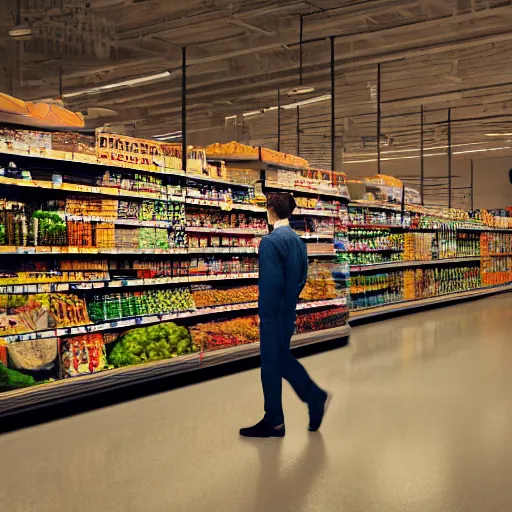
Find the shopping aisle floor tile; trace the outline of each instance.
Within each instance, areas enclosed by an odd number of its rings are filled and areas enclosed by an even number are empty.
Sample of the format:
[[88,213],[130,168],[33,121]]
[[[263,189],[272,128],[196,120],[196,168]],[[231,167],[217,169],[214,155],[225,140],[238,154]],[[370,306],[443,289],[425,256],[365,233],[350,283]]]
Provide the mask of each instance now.
[[7,512],[219,512],[357,512],[488,512],[512,510],[512,449],[512,293],[354,328],[350,346],[302,359],[312,376],[335,395],[321,433],[307,433],[307,411],[286,385],[284,395],[287,435],[284,440],[251,441],[238,438],[238,428],[260,419],[262,404],[258,370],[248,371],[0,436],[0,510]]

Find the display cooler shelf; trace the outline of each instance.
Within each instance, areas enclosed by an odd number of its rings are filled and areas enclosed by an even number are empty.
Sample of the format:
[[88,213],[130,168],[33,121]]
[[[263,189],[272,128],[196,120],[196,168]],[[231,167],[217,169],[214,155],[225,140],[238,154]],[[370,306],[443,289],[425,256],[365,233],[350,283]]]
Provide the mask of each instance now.
[[[0,419],[47,406],[64,403],[80,398],[137,384],[218,365],[236,361],[259,355],[259,343],[254,343],[249,345],[245,345],[214,351],[181,356],[171,359],[134,366],[109,370],[86,376],[82,376],[0,394]],[[295,348],[327,341],[345,338],[350,335],[350,326],[344,326],[337,328],[312,332],[293,336],[291,346]]]
[[[240,304],[232,304],[223,306],[209,307],[173,313],[165,313],[134,317],[117,319],[109,321],[84,325],[36,331],[24,334],[11,335],[7,336],[0,336],[0,338],[7,343],[16,343],[26,341],[93,333],[133,327],[146,326],[164,322],[168,322],[212,315],[221,315],[237,311],[246,311],[253,310],[258,308],[258,302],[248,302]],[[348,303],[346,298],[303,302],[297,305],[297,310],[302,310],[317,309],[327,307],[345,306]]]

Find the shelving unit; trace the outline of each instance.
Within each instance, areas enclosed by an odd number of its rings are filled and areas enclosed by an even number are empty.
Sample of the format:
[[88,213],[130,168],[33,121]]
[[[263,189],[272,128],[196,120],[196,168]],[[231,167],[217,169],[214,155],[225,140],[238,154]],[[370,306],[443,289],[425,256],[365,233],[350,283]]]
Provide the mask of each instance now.
[[[38,406],[97,390],[158,377],[251,356],[258,352],[259,344],[234,341],[235,346],[211,352],[212,346],[195,338],[204,325],[212,326],[219,322],[218,332],[223,335],[223,322],[253,322],[257,312],[256,291],[258,239],[266,234],[266,209],[253,200],[253,186],[227,179],[148,166],[109,165],[105,162],[82,161],[74,155],[22,154],[14,152],[0,152],[0,164],[5,170],[0,179],[0,197],[7,199],[0,206],[5,222],[17,227],[18,243],[9,243],[14,237],[12,225],[7,228],[3,245],[0,231],[0,259],[4,258],[6,274],[0,277],[0,301],[11,302],[17,297],[26,297],[21,301],[47,300],[50,306],[38,305],[42,317],[34,327],[22,324],[21,316],[13,328],[4,328],[0,335],[0,361],[4,362],[11,349],[34,343],[52,344],[57,354],[51,370],[43,372],[42,380],[73,375],[80,377],[29,387],[23,391],[8,391],[0,395],[0,415],[27,406]],[[195,333],[179,356],[175,346],[172,359],[110,370],[96,359],[93,367],[93,351],[112,351],[127,333],[164,326],[176,323]],[[314,296],[310,288],[308,298],[301,301],[297,309],[303,325],[314,325],[309,316],[320,315],[323,327],[332,314],[334,329],[326,328],[295,336],[294,345],[301,345],[348,335],[346,293],[330,297]],[[44,241],[48,234],[40,226],[46,222],[59,224],[66,243],[77,229],[93,233],[76,245]],[[53,314],[68,300],[80,313],[81,321],[63,320]],[[303,236],[310,242],[333,239],[331,234],[318,235],[306,231]],[[72,356],[74,349],[91,362],[88,370]],[[138,309],[144,302],[151,311],[141,314]],[[146,241],[139,237],[142,229],[148,231]],[[23,407],[16,403],[17,396],[23,396]],[[195,306],[194,297],[201,297],[201,306]],[[184,291],[186,299],[173,299]],[[23,177],[15,175],[17,168],[23,170]],[[110,232],[107,243],[100,242]],[[232,302],[216,304],[216,300]]]
[[[24,343],[55,343],[56,355],[51,378],[46,371],[40,380],[58,377],[78,377],[0,394],[0,415],[101,390],[232,361],[257,354],[257,259],[259,239],[267,233],[266,211],[246,177],[236,184],[228,164],[222,176],[184,172],[156,166],[128,167],[72,157],[60,159],[53,154],[22,155],[0,152],[4,173],[0,178],[0,226],[0,254],[5,272],[0,277],[0,311],[7,319],[0,326],[0,362],[10,350]],[[258,159],[236,157],[237,166],[250,165],[247,175],[261,181],[264,191],[293,191],[297,206],[290,224],[307,245],[311,271],[297,308],[297,330],[292,345],[297,346],[347,336],[349,307],[354,321],[511,290],[512,275],[512,229],[495,229],[474,221],[455,222],[416,210],[414,206],[351,201],[343,192],[343,183],[308,177],[308,171],[300,167],[300,186],[288,183],[298,166],[265,162],[260,147]],[[160,361],[137,365],[107,370],[112,354],[132,332],[149,337],[152,330],[175,324],[173,336],[180,336],[181,345],[168,343],[162,356],[155,347],[151,350]],[[5,171],[14,158],[17,166],[26,171],[23,178]],[[89,369],[73,358],[75,351],[90,362]],[[32,308],[38,313],[37,322],[22,315]],[[168,339],[163,332],[147,344]]]

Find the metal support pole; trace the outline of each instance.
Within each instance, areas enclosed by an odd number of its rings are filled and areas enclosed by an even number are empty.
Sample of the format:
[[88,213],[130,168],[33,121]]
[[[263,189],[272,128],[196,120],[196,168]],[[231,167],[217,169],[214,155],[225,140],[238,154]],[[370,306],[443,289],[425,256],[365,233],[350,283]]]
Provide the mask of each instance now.
[[304,18],[302,14],[300,17],[300,31],[299,38],[300,36],[299,58],[300,67],[299,70],[299,85],[302,86],[303,84],[303,42],[304,22]]
[[471,166],[470,167],[470,210],[473,211],[474,209],[474,162],[472,159],[470,162]]
[[188,151],[187,136],[187,85],[186,62],[186,47],[183,47],[182,50],[182,167],[185,173],[187,170]]
[[336,123],[335,108],[335,54],[334,37],[330,37],[330,55],[331,59],[330,63],[331,73],[331,168],[334,172],[336,169],[336,128],[335,121]]
[[[300,17],[299,42],[299,85],[302,86],[303,84],[303,41],[304,23],[304,19],[302,14]],[[301,135],[300,130],[300,108],[301,107],[297,106],[297,124],[296,128],[297,144],[297,156],[300,156]]]
[[62,68],[60,68],[59,71],[59,98],[62,102],[63,98],[63,75]]
[[401,224],[399,225],[403,226],[404,221],[405,207],[405,184],[406,183],[402,182],[401,201]]
[[421,121],[420,125],[421,127],[420,133],[421,131],[420,152],[420,187],[421,205],[424,205],[424,107],[425,106],[421,105]]
[[297,156],[300,156],[300,145],[301,141],[300,124],[300,109],[301,108],[297,107],[296,130],[297,142]]
[[379,62],[377,70],[377,152],[378,170],[378,174],[381,174],[381,143],[380,145],[381,139],[381,65]]
[[281,151],[281,96],[280,89],[278,89],[277,102],[278,109],[277,112],[277,151]]
[[448,207],[451,208],[452,206],[452,151],[451,128],[451,109],[448,109]]

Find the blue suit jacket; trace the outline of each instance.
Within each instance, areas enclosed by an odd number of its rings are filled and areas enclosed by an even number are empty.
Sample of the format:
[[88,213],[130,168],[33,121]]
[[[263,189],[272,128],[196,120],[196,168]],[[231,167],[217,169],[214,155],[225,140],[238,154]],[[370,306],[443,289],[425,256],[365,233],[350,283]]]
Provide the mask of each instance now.
[[298,298],[306,282],[308,269],[308,258],[306,246],[297,234],[288,225],[276,229],[270,234],[263,238],[259,250],[259,313],[261,322],[272,322],[277,320],[294,323]]

